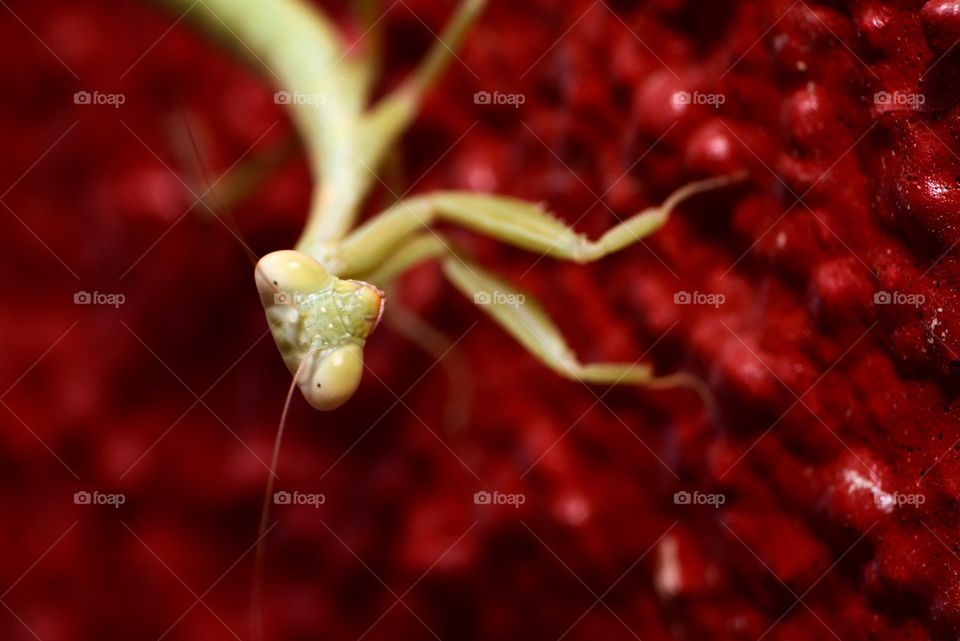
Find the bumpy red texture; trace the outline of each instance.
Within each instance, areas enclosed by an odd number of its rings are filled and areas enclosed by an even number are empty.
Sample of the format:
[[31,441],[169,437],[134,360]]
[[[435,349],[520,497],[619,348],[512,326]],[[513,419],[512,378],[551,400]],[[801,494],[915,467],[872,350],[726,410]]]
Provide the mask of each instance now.
[[[571,266],[450,230],[479,260],[541,300],[585,361],[647,359],[663,371],[685,369],[707,380],[717,403],[706,411],[690,393],[594,388],[559,379],[526,353],[428,266],[415,270],[391,296],[457,341],[440,365],[385,324],[367,345],[369,371],[357,397],[342,410],[320,415],[295,399],[279,471],[278,490],[323,495],[323,505],[279,505],[273,511],[265,587],[267,639],[843,639],[955,639],[960,632],[957,421],[960,138],[956,110],[960,65],[960,1],[652,0],[641,2],[493,2],[401,146],[401,192],[463,187],[544,201],[564,220],[593,237],[691,180],[748,169],[747,183],[695,199],[653,237],[595,265]],[[245,639],[255,528],[271,443],[289,377],[266,331],[243,242],[256,254],[291,246],[304,222],[311,185],[303,158],[295,158],[233,211],[237,232],[199,206],[181,181],[200,192],[183,125],[188,120],[212,175],[282,146],[294,135],[269,81],[171,14],[142,2],[7,1],[0,17],[2,309],[0,313],[1,627],[4,640]],[[410,71],[450,14],[453,2],[384,2],[388,89]],[[477,491],[523,495],[522,506],[476,504]],[[78,91],[123,95],[123,105],[74,103]],[[523,96],[523,104],[476,104],[478,91]],[[360,32],[343,8],[333,10],[347,34]],[[93,305],[74,304],[79,291],[99,293]],[[382,189],[367,213],[388,202]]]

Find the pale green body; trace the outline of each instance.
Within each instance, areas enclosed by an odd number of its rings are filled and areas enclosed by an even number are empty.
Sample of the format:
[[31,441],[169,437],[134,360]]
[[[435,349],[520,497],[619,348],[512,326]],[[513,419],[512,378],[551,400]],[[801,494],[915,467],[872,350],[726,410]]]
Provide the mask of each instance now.
[[[305,399],[317,410],[332,410],[353,396],[363,375],[363,345],[382,317],[386,298],[380,289],[358,279],[385,286],[411,267],[427,260],[440,260],[447,278],[537,358],[561,376],[589,383],[658,386],[688,385],[707,396],[698,380],[682,373],[659,378],[642,362],[581,364],[554,323],[530,295],[523,304],[512,304],[519,292],[478,265],[430,225],[442,219],[531,252],[580,263],[596,260],[642,239],[666,224],[670,212],[685,198],[732,183],[738,176],[712,179],[684,185],[663,203],[624,220],[593,242],[547,213],[540,205],[511,198],[462,192],[438,192],[403,200],[354,229],[359,208],[378,176],[385,155],[416,116],[423,94],[448,63],[469,25],[477,16],[487,0],[464,0],[416,72],[404,85],[372,107],[368,105],[370,88],[376,74],[378,37],[370,37],[370,54],[359,56],[349,53],[333,25],[316,9],[300,0],[164,0],[207,25],[214,33],[232,41],[237,51],[262,64],[278,89],[294,94],[320,96],[323,100],[289,104],[292,117],[303,140],[314,176],[315,188],[307,225],[295,249],[278,251],[259,259],[255,278],[276,344]],[[262,638],[260,590],[265,537],[274,477],[272,473],[266,488],[258,542],[251,616],[256,641]],[[405,310],[397,309],[397,327],[442,360],[452,348],[437,347],[439,333]],[[270,467],[276,469],[283,429],[282,418]],[[372,0],[357,0],[369,17]],[[378,22],[369,19],[371,33]]]
[[[680,374],[656,379],[650,367],[639,363],[581,364],[553,322],[529,295],[522,306],[500,302],[520,293],[476,264],[430,225],[442,219],[521,248],[558,259],[583,263],[596,260],[642,239],[666,224],[671,211],[689,196],[728,185],[742,176],[716,178],[687,184],[663,203],[624,220],[593,242],[547,213],[540,205],[506,197],[465,192],[437,192],[403,200],[354,229],[358,209],[374,182],[385,155],[416,116],[423,94],[447,64],[464,33],[485,4],[485,0],[465,0],[420,67],[405,84],[375,105],[368,105],[370,87],[376,71],[375,55],[360,56],[348,51],[334,27],[319,11],[299,0],[204,0],[191,10],[219,35],[234,39],[236,49],[264,65],[280,90],[324,97],[318,104],[290,104],[291,114],[304,141],[316,182],[308,223],[294,253],[313,258],[324,273],[314,283],[321,295],[311,303],[280,306],[265,299],[264,303],[282,355],[292,371],[311,376],[341,346],[361,355],[364,340],[372,328],[369,306],[335,305],[342,279],[360,279],[385,286],[406,270],[424,260],[439,259],[450,282],[471,299],[493,291],[499,295],[481,308],[551,369],[566,377],[594,383],[660,386],[683,384],[701,389],[695,378]],[[262,297],[272,293],[269,287],[284,289],[295,275],[285,272],[280,261],[273,261],[270,286],[260,282],[258,273],[273,253],[262,260],[257,272]],[[300,387],[313,406],[323,409],[340,404],[311,397],[315,391],[301,379]],[[351,369],[344,394],[352,394],[360,375]],[[186,10],[193,0],[166,0]]]

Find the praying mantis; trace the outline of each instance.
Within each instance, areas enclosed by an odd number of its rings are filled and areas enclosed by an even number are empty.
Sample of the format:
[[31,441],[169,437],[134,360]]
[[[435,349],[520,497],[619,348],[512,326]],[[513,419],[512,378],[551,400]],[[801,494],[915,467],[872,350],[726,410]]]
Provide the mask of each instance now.
[[688,183],[661,204],[631,216],[593,242],[554,217],[541,205],[509,197],[458,191],[429,193],[402,200],[357,227],[358,210],[376,178],[376,169],[415,117],[426,92],[449,63],[469,27],[481,12],[487,0],[463,0],[417,70],[399,87],[375,104],[367,105],[377,68],[376,47],[355,55],[326,16],[303,0],[167,0],[238,46],[276,78],[295,125],[304,143],[316,184],[306,227],[294,249],[275,252],[260,258],[255,271],[257,287],[279,351],[306,401],[318,411],[339,408],[356,392],[363,374],[363,345],[386,311],[382,288],[424,261],[439,260],[446,278],[546,366],[561,376],[587,383],[657,387],[684,385],[703,391],[697,379],[684,373],[656,377],[650,365],[639,363],[580,363],[554,322],[535,301],[479,265],[431,224],[442,220],[513,246],[559,260],[588,263],[623,249],[662,228],[677,205],[697,194],[727,186],[742,176],[726,176]]
[[[690,197],[740,181],[742,174],[700,180],[680,187],[660,205],[641,211],[613,227],[596,240],[590,240],[550,214],[542,205],[504,196],[458,191],[440,191],[402,199],[358,226],[359,209],[376,181],[378,170],[416,116],[426,93],[450,62],[454,52],[486,4],[486,0],[463,0],[418,68],[400,86],[372,105],[370,98],[379,63],[376,38],[364,52],[353,52],[324,13],[304,0],[164,0],[233,45],[271,76],[303,142],[315,184],[307,224],[294,248],[276,251],[258,259],[254,278],[276,345],[293,378],[274,448],[271,470],[275,470],[287,411],[295,387],[313,408],[327,412],[347,403],[359,387],[364,370],[363,353],[366,340],[389,311],[383,290],[407,271],[427,261],[438,261],[446,278],[536,358],[559,375],[585,383],[650,387],[686,386],[705,392],[698,378],[683,372],[658,377],[649,364],[619,362],[581,363],[548,313],[534,300],[480,265],[433,225],[442,221],[549,258],[583,264],[601,259],[649,236],[665,225],[672,211]],[[270,474],[261,521],[261,541],[265,530],[274,474]],[[361,15],[372,16],[371,0],[358,0]],[[262,547],[258,547],[258,568],[262,566]]]

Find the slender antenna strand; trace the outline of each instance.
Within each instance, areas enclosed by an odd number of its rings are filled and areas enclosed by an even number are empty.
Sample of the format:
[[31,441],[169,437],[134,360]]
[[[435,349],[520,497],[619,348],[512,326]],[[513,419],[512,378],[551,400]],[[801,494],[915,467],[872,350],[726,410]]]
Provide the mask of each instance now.
[[302,371],[309,358],[304,358],[297,369],[290,384],[279,423],[275,439],[267,482],[264,495],[258,531],[258,540],[255,555],[253,581],[251,592],[251,626],[254,641],[263,641],[263,589],[266,543],[265,538],[276,477],[276,471],[289,408]]

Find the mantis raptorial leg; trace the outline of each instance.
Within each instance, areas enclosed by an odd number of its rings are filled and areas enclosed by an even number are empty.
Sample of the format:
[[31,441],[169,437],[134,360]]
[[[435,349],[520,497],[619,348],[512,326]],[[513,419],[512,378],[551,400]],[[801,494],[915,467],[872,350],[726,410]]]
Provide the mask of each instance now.
[[[316,183],[305,229],[295,249],[271,253],[257,263],[256,282],[277,346],[305,399],[317,410],[334,409],[352,397],[362,377],[364,344],[384,313],[385,295],[373,283],[386,286],[413,266],[428,260],[439,260],[446,277],[541,362],[562,376],[590,383],[655,387],[688,385],[703,391],[696,379],[684,374],[657,377],[649,365],[638,363],[580,363],[555,324],[531,296],[518,305],[521,293],[477,264],[429,226],[436,222],[449,222],[516,247],[561,260],[588,263],[625,248],[662,228],[677,205],[693,195],[731,184],[743,175],[715,178],[686,184],[663,202],[616,225],[597,240],[588,239],[554,217],[539,205],[513,198],[461,192],[438,192],[399,201],[355,230],[358,213],[386,156],[413,120],[428,89],[450,63],[453,52],[487,0],[463,0],[421,64],[404,83],[375,104],[368,104],[379,61],[377,42],[362,55],[352,52],[330,20],[307,0],[165,0],[237,45],[235,49],[263,66],[282,93],[300,137]],[[270,502],[268,492],[261,521],[258,563],[262,564],[262,544]],[[371,0],[361,0],[368,25],[373,14]],[[279,429],[270,472],[274,471],[283,429]],[[254,624],[255,636],[260,639],[259,621]],[[491,293],[488,301],[477,296]]]
[[[582,262],[592,261],[619,250],[650,235],[666,223],[671,212],[686,199],[703,192],[720,188],[742,179],[742,174],[691,183],[677,190],[660,205],[646,209],[622,222],[593,242],[549,214],[541,206],[521,200],[462,192],[441,192],[398,203],[357,230],[337,245],[326,245],[316,251],[324,263],[333,272],[381,283],[389,282],[410,268],[429,259],[441,258],[445,275],[463,293],[476,302],[485,295],[491,298],[479,306],[532,354],[551,369],[565,377],[590,383],[663,387],[675,385],[690,386],[706,397],[704,386],[694,377],[684,374],[656,377],[648,365],[617,363],[580,364],[553,322],[533,298],[520,292],[452,249],[452,245],[435,232],[424,232],[423,227],[437,220],[444,220],[493,237],[505,243],[560,259]],[[524,300],[524,304],[512,304],[504,301]]]
[[[378,282],[389,282],[406,270],[426,260],[441,258],[445,275],[465,295],[476,301],[479,295],[492,297],[480,307],[539,360],[562,376],[590,383],[664,387],[674,385],[690,386],[706,398],[705,387],[694,377],[684,374],[657,377],[647,365],[616,363],[581,364],[577,359],[553,322],[532,297],[520,293],[453,250],[451,244],[435,232],[423,232],[423,227],[437,220],[451,222],[514,246],[560,259],[583,263],[596,260],[649,236],[665,224],[673,210],[687,199],[704,192],[721,188],[743,179],[743,173],[690,183],[678,189],[660,205],[645,209],[612,228],[593,242],[552,216],[540,205],[516,199],[465,192],[440,192],[400,202],[362,226],[336,246],[326,245],[316,251],[334,272]],[[525,300],[524,304],[508,304],[502,300]],[[506,299],[490,295],[495,292],[505,295]]]
[[[258,283],[269,318],[283,318],[289,314],[285,307],[280,317],[274,313],[278,306],[270,301],[273,287],[305,294],[311,286],[330,288],[329,283],[344,278],[364,279],[385,285],[407,269],[426,260],[442,257],[446,276],[461,291],[471,297],[486,292],[501,292],[511,296],[520,294],[456,253],[436,231],[423,232],[424,227],[437,220],[444,220],[490,236],[511,245],[560,259],[581,263],[593,261],[641,240],[663,226],[679,203],[697,194],[729,185],[743,178],[741,174],[690,183],[674,192],[659,206],[651,207],[618,224],[594,242],[547,213],[542,206],[517,199],[464,192],[441,192],[401,201],[356,230],[343,241],[271,254],[263,259],[258,267]],[[552,321],[532,299],[528,305],[506,305],[493,301],[483,309],[538,359],[560,375],[585,382],[652,386],[687,385],[702,390],[689,375],[656,378],[648,366],[616,364],[582,364],[576,359]],[[301,358],[318,344],[335,345],[338,340],[362,344],[367,334],[324,335],[322,328],[328,321],[325,306],[301,305],[296,315],[273,333],[291,372],[297,368]],[[330,399],[329,389],[319,390],[300,384],[308,401],[319,410],[337,406],[347,399]],[[351,396],[360,380],[356,374],[337,391]],[[371,294],[369,304],[357,313],[371,314],[375,301],[383,301]],[[353,324],[363,326],[359,316]]]
[[613,363],[591,364],[582,364],[570,348],[557,326],[536,300],[488,272],[475,263],[468,263],[460,256],[451,256],[442,260],[442,267],[445,275],[455,287],[472,300],[506,330],[535,357],[555,372],[567,378],[602,384],[626,384],[643,385],[648,383],[655,377],[651,366],[644,364]]
[[[257,269],[257,284],[278,345],[305,398],[317,409],[335,408],[350,398],[361,380],[363,343],[379,321],[386,299],[373,285],[339,278],[357,276],[385,285],[417,264],[440,258],[446,277],[486,312],[534,356],[561,376],[588,383],[653,387],[690,386],[707,399],[705,388],[696,378],[682,373],[657,378],[649,365],[640,363],[580,363],[555,324],[534,299],[526,296],[452,249],[452,244],[434,231],[423,231],[423,226],[436,219],[449,220],[522,248],[543,252],[556,258],[585,262],[597,259],[637,241],[661,227],[678,204],[697,193],[722,187],[739,179],[735,176],[692,183],[676,191],[660,206],[647,209],[610,230],[597,241],[590,241],[545,212],[540,206],[514,199],[450,192],[398,203],[340,243],[325,243],[313,258],[299,251],[277,251],[261,259]],[[266,526],[266,515],[261,520],[261,536]],[[283,431],[278,430],[276,450]]]
[[[589,240],[546,212],[540,205],[512,198],[464,192],[441,192],[402,200],[350,233],[357,207],[374,179],[370,169],[379,165],[390,146],[414,118],[424,93],[451,60],[452,51],[485,4],[485,0],[466,0],[459,5],[440,38],[408,81],[369,110],[365,107],[370,77],[361,68],[375,64],[368,58],[352,58],[330,21],[302,0],[207,0],[195,9],[208,24],[221,23],[278,78],[284,90],[322,93],[332,99],[315,104],[289,104],[317,175],[317,189],[308,223],[295,251],[264,257],[257,269],[261,297],[275,328],[274,337],[292,373],[306,357],[316,360],[311,369],[332,377],[325,354],[334,347],[352,352],[361,365],[363,343],[370,328],[370,314],[383,312],[382,291],[362,283],[351,285],[339,278],[362,278],[386,283],[407,267],[442,253],[445,248],[439,238],[418,237],[425,225],[445,220],[509,244],[558,259],[583,263],[597,260],[644,238],[664,225],[675,207],[693,195],[728,185],[742,176],[719,177],[686,184],[663,202],[623,221],[596,240]],[[657,380],[645,369],[581,365],[572,358],[549,318],[536,307],[518,313],[493,304],[486,310],[529,350],[555,371],[581,380],[649,384]],[[299,381],[307,400],[318,409],[336,407],[354,392],[362,365],[343,368],[345,383],[339,386],[330,381],[321,392]],[[445,275],[468,295],[490,284],[479,268],[462,271],[446,252]],[[308,298],[291,307],[278,304],[271,289],[289,290]],[[544,350],[530,339],[535,333],[555,349]],[[309,297],[309,287],[319,287],[321,303]],[[331,301],[350,307],[348,318]]]
[[449,256],[442,260],[443,271],[452,284],[462,293],[472,300],[520,343],[530,353],[556,373],[569,379],[600,385],[635,385],[652,388],[689,387],[701,395],[705,402],[710,403],[709,392],[699,379],[683,372],[662,376],[655,375],[652,367],[648,364],[619,362],[581,363],[568,345],[558,327],[533,297],[514,288],[501,279],[490,274],[477,264],[468,262],[458,256]]
[[671,212],[683,202],[697,194],[727,186],[743,178],[743,173],[689,183],[675,191],[661,205],[648,208],[619,223],[596,240],[590,240],[553,216],[541,205],[518,199],[467,192],[438,192],[401,201],[361,226],[336,245],[312,246],[301,244],[298,249],[318,256],[336,272],[358,277],[374,270],[393,255],[402,242],[437,220],[450,222],[517,247],[558,259],[584,263],[597,260],[641,240],[661,228],[667,221]]

